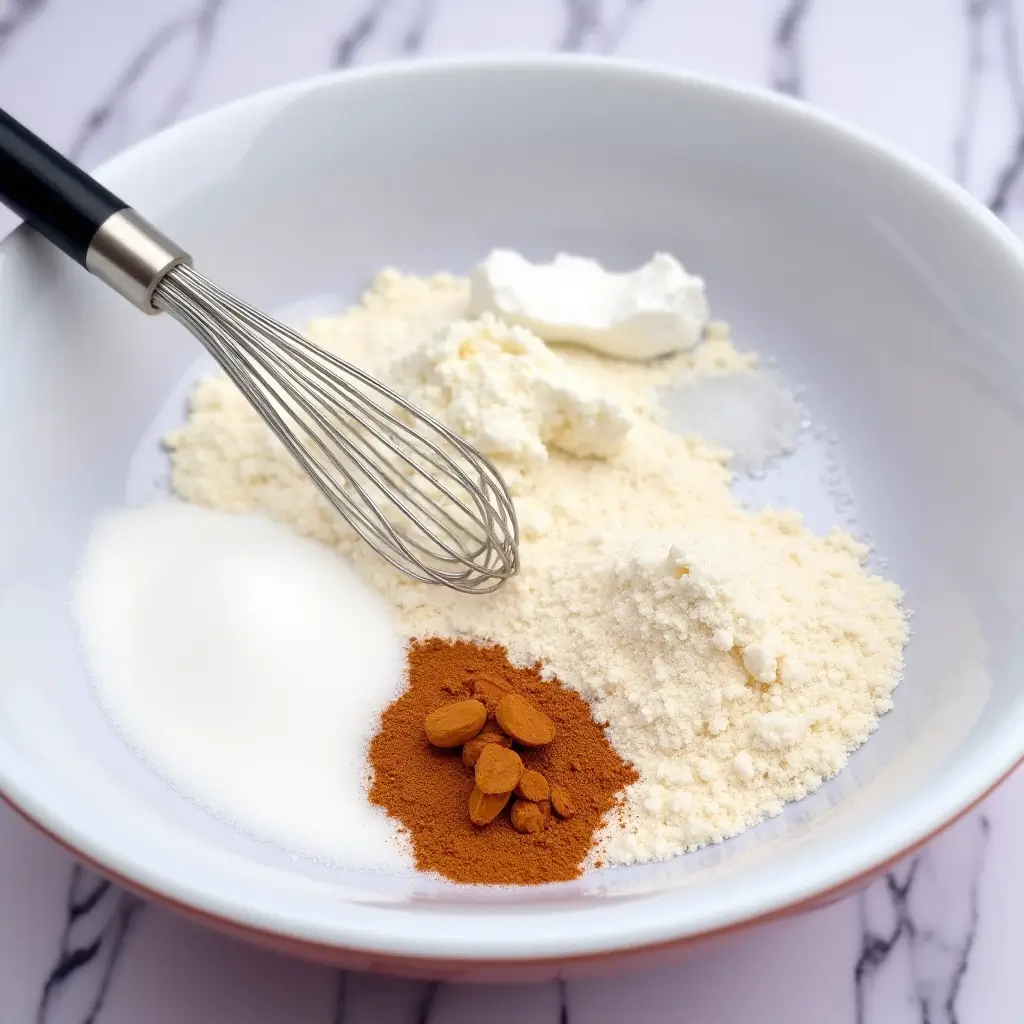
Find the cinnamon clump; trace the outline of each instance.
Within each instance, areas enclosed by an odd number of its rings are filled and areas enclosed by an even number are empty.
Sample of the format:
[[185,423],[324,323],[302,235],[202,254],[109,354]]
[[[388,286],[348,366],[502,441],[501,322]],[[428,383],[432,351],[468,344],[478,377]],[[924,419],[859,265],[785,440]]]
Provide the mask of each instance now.
[[[368,753],[374,776],[369,798],[402,824],[409,835],[417,867],[460,883],[525,885],[577,878],[605,813],[617,804],[620,792],[638,775],[611,747],[583,699],[554,680],[542,680],[537,667],[522,670],[510,664],[504,648],[436,638],[413,642],[408,649],[408,688],[385,711]],[[458,746],[442,750],[429,740],[424,723],[431,716],[431,733],[449,743],[457,737],[466,715],[477,710],[468,707],[452,715],[436,713],[461,701],[480,701],[489,715],[483,730],[498,735],[505,732],[494,719],[497,704],[508,692],[526,698],[527,710],[516,700],[510,732],[519,731],[526,741],[547,740],[540,722],[528,718],[531,707],[551,721],[557,740],[538,747],[515,744],[524,769],[517,777],[539,786],[532,772],[549,782],[554,809],[568,811],[568,817],[550,816],[549,801],[514,800],[511,813],[504,813],[508,795],[475,794],[474,766],[468,767]],[[479,759],[480,750],[468,749],[468,760]]]

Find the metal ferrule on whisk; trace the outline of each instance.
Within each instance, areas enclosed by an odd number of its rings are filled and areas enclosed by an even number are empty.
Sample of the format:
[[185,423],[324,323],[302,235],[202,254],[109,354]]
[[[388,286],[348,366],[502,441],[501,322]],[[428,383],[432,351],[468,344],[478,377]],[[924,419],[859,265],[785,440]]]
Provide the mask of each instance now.
[[153,295],[158,284],[174,266],[192,265],[192,257],[132,209],[125,208],[109,216],[98,228],[86,252],[85,265],[88,270],[145,313],[154,315],[162,311],[153,305]]

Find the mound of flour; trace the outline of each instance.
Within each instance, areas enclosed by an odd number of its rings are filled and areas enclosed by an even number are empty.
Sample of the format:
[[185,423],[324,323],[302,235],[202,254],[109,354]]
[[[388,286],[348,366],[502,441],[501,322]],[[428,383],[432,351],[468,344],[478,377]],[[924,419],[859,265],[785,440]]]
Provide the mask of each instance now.
[[604,457],[617,450],[630,427],[630,419],[616,404],[580,382],[563,360],[529,330],[505,324],[489,313],[474,320],[459,320],[432,333],[389,368],[387,376],[393,387],[421,410],[445,420],[447,425],[484,455],[509,462],[532,464],[546,461],[550,446],[579,457]]
[[[555,447],[527,467],[495,455],[497,466],[515,480],[515,503],[523,526],[522,573],[493,595],[470,597],[410,582],[367,551],[296,468],[229,381],[207,378],[195,388],[188,423],[169,438],[176,493],[191,501],[232,512],[260,511],[342,551],[391,606],[407,636],[444,635],[500,642],[520,665],[542,660],[548,672],[586,697],[619,753],[637,767],[642,778],[628,790],[622,819],[607,822],[598,854],[611,864],[664,858],[737,833],[819,786],[873,730],[901,674],[907,629],[897,586],[866,573],[863,548],[842,532],[816,537],[793,512],[745,513],[731,498],[728,450],[668,430],[656,397],[659,388],[707,375],[747,371],[757,359],[737,352],[721,324],[694,351],[652,364],[623,363],[571,348],[554,349],[567,375],[629,416],[632,426],[607,458],[579,458]],[[386,271],[358,305],[341,317],[313,321],[308,336],[383,378],[436,332],[468,317],[468,285],[449,276],[417,278]],[[456,382],[435,412],[467,407]]]

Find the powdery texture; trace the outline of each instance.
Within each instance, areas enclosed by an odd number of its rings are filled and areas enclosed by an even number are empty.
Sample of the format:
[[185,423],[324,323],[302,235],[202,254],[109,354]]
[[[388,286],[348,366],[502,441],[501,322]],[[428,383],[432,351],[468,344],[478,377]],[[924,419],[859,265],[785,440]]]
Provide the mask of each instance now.
[[[616,805],[617,796],[637,775],[611,748],[602,730],[593,721],[587,705],[577,693],[542,679],[533,667],[511,667],[501,648],[431,639],[412,644],[408,652],[408,687],[384,712],[369,752],[374,781],[369,798],[404,825],[418,867],[457,882],[476,884],[536,884],[578,877],[605,813]],[[472,824],[467,810],[475,775],[463,764],[460,749],[440,750],[427,742],[423,723],[427,714],[439,707],[474,695],[474,682],[482,676],[507,692],[519,693],[556,724],[555,741],[539,748],[518,748],[527,766],[567,792],[577,812],[569,820],[553,819],[541,834],[523,835],[514,830],[507,809],[485,828]]]
[[[491,596],[467,596],[410,582],[363,547],[291,461],[229,382],[210,378],[196,386],[189,422],[171,437],[175,491],[190,500],[235,512],[262,511],[342,550],[393,606],[407,635],[460,637],[503,644],[517,665],[545,664],[546,670],[587,698],[620,755],[635,765],[642,778],[627,791],[625,814],[606,823],[598,854],[612,864],[663,858],[737,833],[819,786],[872,731],[900,675],[906,630],[898,588],[863,570],[864,549],[841,532],[817,538],[790,512],[745,513],[732,501],[727,452],[665,428],[655,389],[692,375],[749,369],[756,359],[737,353],[723,324],[711,324],[705,342],[687,354],[652,364],[623,363],[569,347],[556,350],[576,381],[631,415],[633,426],[607,459],[581,459],[549,446],[546,459],[529,465],[495,456],[496,464],[512,481],[523,534],[521,574]],[[341,318],[315,321],[307,332],[315,341],[388,380],[392,365],[446,325],[467,318],[467,283],[447,276],[422,279],[383,272],[360,304]]]
[[[628,829],[605,833],[606,858],[621,863],[661,857],[728,837],[817,788],[876,727],[879,714],[889,709],[898,678],[906,629],[897,586],[861,571],[862,549],[840,532],[821,539],[806,531],[795,512],[763,512],[751,517],[737,512],[674,534],[676,541],[613,560],[601,555],[553,577],[545,606],[536,616],[561,635],[544,637],[546,648],[559,653],[546,661],[546,670],[579,686],[616,748],[641,768],[642,778],[628,791]],[[581,587],[603,612],[598,616],[557,616]]]
[[263,517],[238,518],[175,502],[106,514],[92,530],[73,594],[77,624],[97,700],[138,754],[182,793],[250,835],[325,861],[395,871],[411,865],[410,853],[391,820],[368,805],[365,792],[365,757],[375,719],[403,685],[404,639],[397,633],[386,605],[340,558]]
[[671,427],[681,433],[696,434],[732,452],[731,467],[739,473],[762,473],[773,459],[795,451],[799,443],[802,422],[806,414],[799,401],[773,374],[760,371],[694,376],[684,384],[673,389]]
[[387,375],[392,386],[423,411],[445,421],[450,428],[487,456],[529,465],[546,462],[550,446],[579,457],[604,457],[617,450],[630,427],[630,420],[622,409],[576,377],[566,363],[529,330],[507,325],[488,313],[475,320],[459,320],[442,327],[393,364]]

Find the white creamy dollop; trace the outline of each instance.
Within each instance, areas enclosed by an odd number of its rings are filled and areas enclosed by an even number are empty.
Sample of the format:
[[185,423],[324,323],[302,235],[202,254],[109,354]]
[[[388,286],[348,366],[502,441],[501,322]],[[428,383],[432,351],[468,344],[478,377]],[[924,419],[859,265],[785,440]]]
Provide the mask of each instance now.
[[632,272],[611,273],[594,260],[560,253],[551,264],[533,264],[515,251],[499,249],[492,252],[475,269],[471,277],[470,310],[474,316],[490,311],[508,322],[526,327],[546,342],[574,342],[613,357],[643,361],[694,347],[700,339],[710,316],[702,277],[691,275],[668,253],[656,253],[649,262]]
[[389,379],[415,405],[439,419],[484,454],[526,464],[544,463],[552,446],[577,457],[607,457],[617,451],[632,424],[624,409],[586,384],[543,341],[526,329],[506,324],[488,313],[478,319],[445,325],[392,365]]

